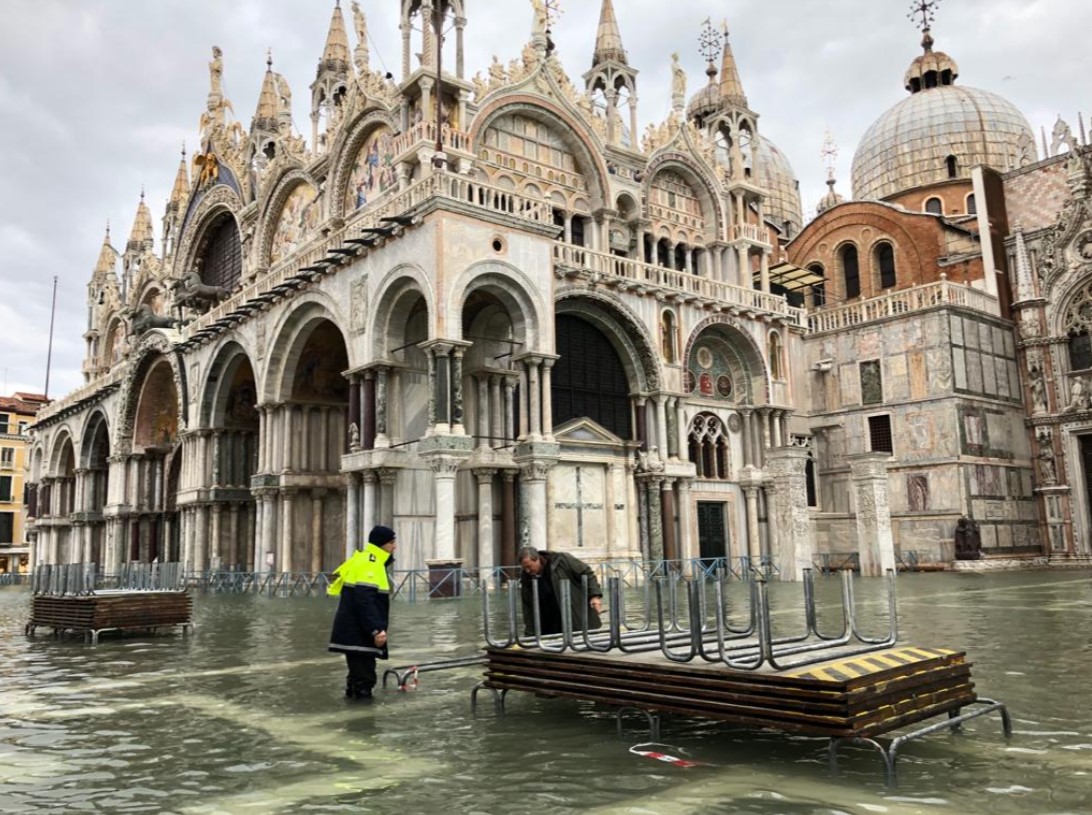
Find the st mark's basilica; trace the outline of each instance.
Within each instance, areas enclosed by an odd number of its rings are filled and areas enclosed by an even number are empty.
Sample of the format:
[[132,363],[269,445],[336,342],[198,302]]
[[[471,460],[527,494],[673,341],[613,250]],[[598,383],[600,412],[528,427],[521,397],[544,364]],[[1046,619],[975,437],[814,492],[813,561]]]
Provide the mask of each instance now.
[[[197,152],[183,157],[158,231],[142,197],[129,238],[118,251],[107,234],[88,281],[84,386],[38,412],[31,462],[28,510],[37,563],[94,562],[108,574],[130,561],[182,560],[192,569],[315,573],[333,569],[373,523],[398,530],[400,568],[508,566],[521,543],[568,550],[587,560],[730,558],[732,563],[767,563],[789,580],[819,560],[857,557],[866,573],[907,562],[945,566],[956,560],[956,533],[974,529],[974,556],[999,564],[1088,562],[1092,532],[1092,155],[1081,123],[1037,137],[1019,110],[995,93],[963,85],[956,59],[937,49],[930,29],[902,79],[907,95],[875,121],[855,151],[850,195],[832,178],[817,215],[807,223],[790,161],[762,132],[726,29],[702,30],[706,77],[690,81],[676,60],[644,68],[672,72],[672,108],[665,121],[639,128],[639,83],[612,0],[605,0],[584,74],[570,78],[554,53],[552,37],[569,36],[542,0],[527,4],[527,45],[472,78],[463,71],[468,19],[463,0],[401,0],[402,74],[394,78],[371,64],[364,8],[335,6],[311,91],[311,122],[292,122],[290,82],[268,65],[250,126],[234,118],[223,88],[223,54],[213,47]],[[451,31],[438,50],[433,19]]]

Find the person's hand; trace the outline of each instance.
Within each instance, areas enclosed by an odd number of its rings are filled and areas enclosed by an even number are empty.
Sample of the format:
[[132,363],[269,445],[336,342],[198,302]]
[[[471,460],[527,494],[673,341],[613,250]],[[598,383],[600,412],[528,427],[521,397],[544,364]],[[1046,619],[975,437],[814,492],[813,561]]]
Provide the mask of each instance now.
[[381,631],[376,634],[374,638],[376,647],[380,647],[384,646],[387,642],[387,631]]
[[600,613],[602,610],[602,597],[593,597],[590,601],[589,605],[596,613]]

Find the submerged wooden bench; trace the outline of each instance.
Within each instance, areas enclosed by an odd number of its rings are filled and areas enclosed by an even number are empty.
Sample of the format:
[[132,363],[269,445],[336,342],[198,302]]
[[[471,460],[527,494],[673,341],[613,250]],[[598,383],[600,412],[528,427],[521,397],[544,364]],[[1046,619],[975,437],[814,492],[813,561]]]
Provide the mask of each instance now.
[[69,632],[81,634],[94,644],[103,632],[155,632],[162,628],[181,627],[184,635],[192,625],[193,599],[187,591],[172,591],[109,590],[77,595],[38,595],[32,598],[31,617],[25,628],[27,636],[33,636],[37,628],[50,628],[58,636]]

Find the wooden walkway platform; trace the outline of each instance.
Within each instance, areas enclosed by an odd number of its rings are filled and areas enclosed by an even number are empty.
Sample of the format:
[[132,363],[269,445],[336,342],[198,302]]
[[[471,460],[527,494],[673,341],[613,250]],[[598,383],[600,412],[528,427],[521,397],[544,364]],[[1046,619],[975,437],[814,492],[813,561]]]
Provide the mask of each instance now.
[[536,649],[489,648],[485,686],[499,692],[523,691],[549,697],[567,697],[658,714],[669,713],[724,721],[739,725],[834,738],[872,737],[946,713],[951,714],[977,701],[970,666],[963,652],[932,648],[897,646],[864,654],[846,655],[853,647],[831,648],[830,660],[777,671],[767,667],[754,671],[731,670],[722,664],[698,661],[682,664],[669,661],[657,651],[634,654],[577,652],[551,653]]
[[38,595],[33,597],[30,621],[26,624],[26,635],[33,636],[37,628],[51,628],[55,634],[80,633],[95,644],[102,632],[155,632],[159,629],[181,627],[185,635],[192,625],[193,599],[187,591],[162,591],[117,590],[78,595]]

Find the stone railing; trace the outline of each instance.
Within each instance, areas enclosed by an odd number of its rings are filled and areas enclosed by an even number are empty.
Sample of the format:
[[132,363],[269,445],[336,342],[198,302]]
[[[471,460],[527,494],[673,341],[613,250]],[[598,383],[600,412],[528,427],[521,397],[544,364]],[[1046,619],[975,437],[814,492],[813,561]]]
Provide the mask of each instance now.
[[645,263],[555,241],[554,258],[556,264],[590,271],[603,277],[629,281],[640,286],[666,289],[726,304],[734,305],[746,310],[777,315],[801,327],[806,326],[804,310],[790,307],[784,297],[763,292],[692,274]]
[[750,224],[738,224],[733,227],[733,240],[746,240],[765,245],[769,245],[769,237],[767,232],[758,226]]
[[[394,156],[399,157],[403,155],[420,142],[427,142],[433,146],[436,141],[436,123],[431,121],[418,123],[392,140],[392,151]],[[449,127],[444,126],[441,130],[443,144],[445,149],[452,149],[465,153],[471,153],[471,140],[469,134]]]
[[999,314],[998,298],[964,285],[942,280],[935,283],[895,292],[875,298],[810,313],[807,318],[809,333],[817,333],[845,329],[866,323],[945,305],[956,305],[994,315]]

